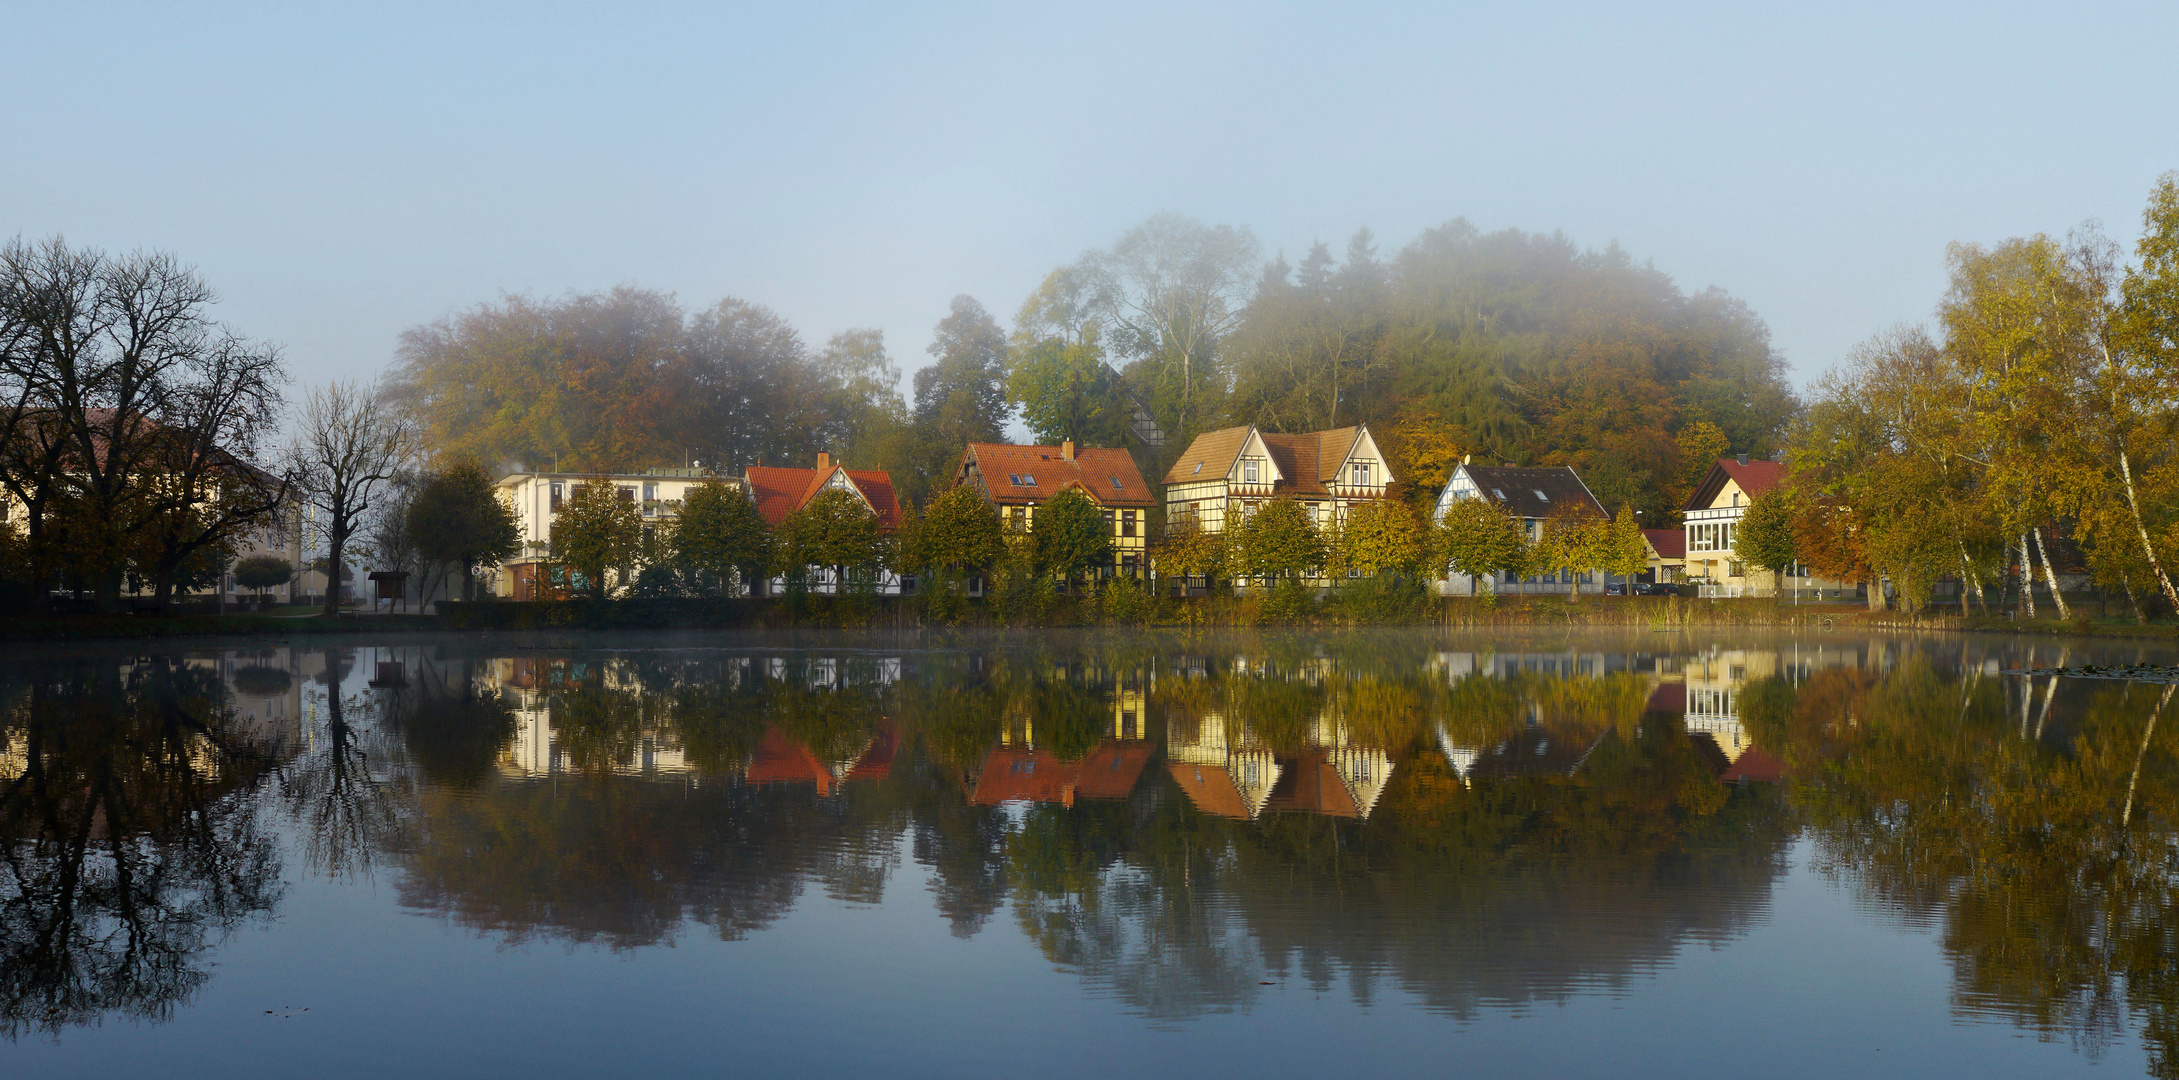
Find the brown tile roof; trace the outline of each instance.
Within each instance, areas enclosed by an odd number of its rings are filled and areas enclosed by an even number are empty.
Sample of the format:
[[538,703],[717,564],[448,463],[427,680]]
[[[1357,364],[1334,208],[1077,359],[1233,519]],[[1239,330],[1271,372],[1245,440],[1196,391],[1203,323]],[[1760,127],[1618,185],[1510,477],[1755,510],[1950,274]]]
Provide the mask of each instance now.
[[[834,470],[752,466],[746,470],[745,477],[758,509],[768,524],[775,526],[789,514],[804,507],[822,489]],[[899,508],[892,482],[887,472],[874,470],[841,470],[871,504],[883,529],[896,528],[899,522]]]
[[[1257,431],[1283,479],[1276,494],[1323,495],[1360,436],[1360,427],[1348,427],[1308,433],[1290,434]],[[1170,469],[1164,482],[1170,484],[1219,478],[1229,473],[1244,446],[1251,427],[1221,429],[1198,436]],[[1204,464],[1201,472],[1194,471],[1198,461]]]
[[1305,812],[1338,817],[1355,818],[1362,816],[1351,795],[1322,747],[1310,747],[1303,750],[1285,769],[1265,805],[1266,812]]
[[[958,484],[966,477],[969,464],[974,462],[986,496],[999,504],[1024,505],[1044,502],[1068,484],[1078,484],[1103,506],[1150,507],[1156,504],[1133,458],[1121,448],[1078,447],[1073,461],[1066,460],[1062,447],[972,443],[967,446],[955,479]],[[1034,484],[1013,484],[1011,477],[1034,478]]]
[[1224,767],[1168,761],[1168,769],[1191,803],[1202,812],[1234,819],[1246,820],[1254,817],[1239,791],[1228,769]]
[[1787,478],[1787,467],[1781,462],[1748,459],[1744,464],[1739,458],[1719,458],[1682,510],[1708,509],[1729,480],[1737,484],[1750,500],[1768,492]]
[[1296,435],[1260,433],[1265,445],[1284,480],[1275,490],[1279,494],[1323,495],[1328,493],[1324,480],[1321,462],[1324,452],[1320,439],[1313,433]]
[[1652,548],[1661,559],[1682,559],[1685,555],[1685,531],[1681,529],[1643,529],[1643,534]]
[[1246,442],[1250,427],[1243,426],[1207,432],[1196,437],[1168,472],[1164,480],[1165,484],[1187,483],[1193,480],[1216,479],[1228,474]]
[[1543,519],[1572,505],[1586,505],[1602,516],[1610,515],[1586,487],[1571,467],[1499,467],[1467,465],[1463,467],[1482,493],[1499,504],[1515,517]]

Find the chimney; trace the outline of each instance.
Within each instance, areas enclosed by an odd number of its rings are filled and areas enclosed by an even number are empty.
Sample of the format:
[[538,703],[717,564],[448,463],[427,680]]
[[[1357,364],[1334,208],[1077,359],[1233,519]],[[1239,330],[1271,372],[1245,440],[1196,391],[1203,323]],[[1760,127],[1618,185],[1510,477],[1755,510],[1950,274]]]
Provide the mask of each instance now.
[[1747,466],[1749,463],[1749,458],[1747,454],[1741,454],[1737,456],[1738,465]]
[[1070,439],[1063,441],[1061,448],[1061,455],[1063,460],[1072,462],[1071,461],[1075,460],[1075,443]]
[[823,471],[831,469],[832,465],[831,455],[827,452],[820,451],[817,456],[817,469]]

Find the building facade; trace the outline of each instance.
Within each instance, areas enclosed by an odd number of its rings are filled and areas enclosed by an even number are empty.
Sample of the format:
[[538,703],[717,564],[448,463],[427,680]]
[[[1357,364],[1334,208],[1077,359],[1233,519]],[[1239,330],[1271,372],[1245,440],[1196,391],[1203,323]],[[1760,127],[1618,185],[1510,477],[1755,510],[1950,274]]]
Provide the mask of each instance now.
[[974,489],[997,510],[1004,525],[1020,531],[1033,531],[1037,509],[1059,492],[1071,487],[1081,490],[1102,509],[1114,552],[1113,571],[1139,578],[1144,572],[1151,512],[1157,505],[1132,457],[1122,449],[1076,446],[1070,439],[1055,447],[980,443],[967,444],[953,483]]
[[[825,490],[849,491],[871,510],[882,532],[891,533],[900,525],[899,504],[889,473],[881,470],[850,470],[837,463],[829,453],[819,452],[814,469],[754,466],[745,470],[746,489],[769,528],[775,529],[791,514],[806,507]],[[913,590],[913,580],[882,569],[875,586],[880,595],[897,595]],[[809,567],[806,579],[812,592],[833,593],[841,587],[830,568]],[[778,575],[766,584],[765,592],[776,593],[787,588],[786,578]]]
[[513,472],[496,481],[497,496],[515,512],[521,544],[518,554],[501,565],[491,590],[497,595],[517,600],[542,599],[566,593],[567,582],[551,580],[550,547],[552,524],[577,485],[594,481],[616,486],[622,499],[638,505],[647,530],[673,519],[691,489],[707,483],[722,483],[746,494],[749,487],[744,480],[697,468],[663,468],[631,473]]
[[1164,477],[1167,524],[1191,517],[1205,531],[1216,533],[1273,498],[1290,498],[1301,504],[1313,522],[1323,528],[1343,519],[1348,510],[1362,502],[1384,498],[1393,475],[1366,425],[1293,435],[1265,432],[1253,425],[1204,433],[1196,438]]
[[[1452,472],[1433,509],[1433,521],[1441,524],[1456,502],[1483,499],[1500,507],[1517,522],[1528,543],[1543,539],[1545,524],[1552,516],[1586,511],[1607,519],[1609,515],[1571,467],[1476,466],[1465,460]],[[1496,579],[1480,583],[1468,574],[1449,573],[1440,591],[1446,595],[1474,595],[1479,591],[1565,593],[1590,584],[1602,589],[1597,574],[1579,571],[1563,582],[1558,572],[1523,578],[1508,571]]]

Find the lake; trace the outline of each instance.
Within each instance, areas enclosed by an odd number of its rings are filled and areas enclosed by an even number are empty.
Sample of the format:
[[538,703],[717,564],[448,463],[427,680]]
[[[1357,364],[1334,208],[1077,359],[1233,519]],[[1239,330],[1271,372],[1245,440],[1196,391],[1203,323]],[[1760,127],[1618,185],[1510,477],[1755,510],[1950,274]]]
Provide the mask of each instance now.
[[2164,646],[1953,636],[1832,637],[1710,633],[1476,635],[1372,633],[418,637],[15,648],[0,664],[0,1076],[36,1077],[783,1075],[2168,1076],[2179,1070],[2179,712],[2167,685],[2015,673],[2094,664],[2173,663]]

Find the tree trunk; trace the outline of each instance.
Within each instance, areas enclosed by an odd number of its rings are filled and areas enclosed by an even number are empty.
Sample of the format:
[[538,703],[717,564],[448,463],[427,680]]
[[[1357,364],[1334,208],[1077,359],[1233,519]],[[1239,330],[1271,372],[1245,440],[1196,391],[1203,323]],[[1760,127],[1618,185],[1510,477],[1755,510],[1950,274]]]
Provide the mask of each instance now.
[[2173,696],[2174,690],[2179,688],[2179,684],[2167,684],[2156,709],[2151,716],[2145,730],[2129,781],[2121,822],[2122,830],[2129,824],[2139,773],[2148,748],[2151,742],[2157,721]]
[[2129,602],[2137,625],[2147,625],[2147,619],[2130,581],[2130,576],[2121,571],[2121,580],[2122,588]]
[[154,573],[154,610],[161,615],[169,613],[172,601],[179,560],[163,552]]
[[2119,454],[2128,506],[2136,527],[2149,566],[2164,595],[2175,610],[2179,610],[2179,591],[2161,566],[2139,509],[2127,450],[2121,445]]
[[345,546],[349,531],[344,520],[337,519],[329,530],[328,564],[325,576],[327,580],[323,601],[323,614],[329,617],[337,617],[339,613],[341,576],[344,565]]
[[1884,576],[1879,574],[1873,576],[1869,584],[1867,594],[1867,606],[1870,611],[1885,611],[1888,605],[1884,590]]
[[2025,617],[2031,620],[2036,618],[2037,614],[2033,596],[2033,562],[2028,540],[2028,534],[2024,531],[2019,537],[2019,562],[2018,574],[2022,605]]
[[2071,621],[2070,610],[2062,594],[2061,585],[2047,551],[2047,547],[2038,526],[2033,529],[2036,546],[2041,558],[2047,580],[2053,595],[2053,601],[2061,621]]

